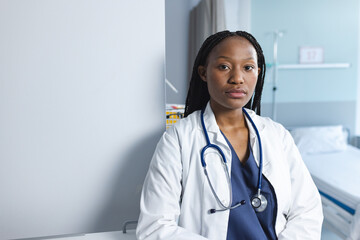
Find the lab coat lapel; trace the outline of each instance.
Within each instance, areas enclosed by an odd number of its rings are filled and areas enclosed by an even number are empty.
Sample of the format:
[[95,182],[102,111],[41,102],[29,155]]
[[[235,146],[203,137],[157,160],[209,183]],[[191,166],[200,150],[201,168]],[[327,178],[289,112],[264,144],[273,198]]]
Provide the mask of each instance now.
[[[252,150],[256,164],[259,166],[260,155],[259,148],[259,144],[256,132],[249,119],[246,118],[247,123],[249,130],[249,139]],[[263,140],[262,134],[264,133],[263,129],[264,131],[265,126],[260,120],[254,111],[247,109],[246,108],[247,113],[248,113],[255,124],[258,130],[260,135],[260,139]],[[263,157],[263,174],[264,172],[265,174],[266,170],[264,167],[267,163],[265,156],[265,152],[262,153]],[[263,141],[262,140],[262,145],[263,143]]]
[[[209,137],[211,143],[217,145],[221,148],[225,155],[228,162],[231,163],[231,151],[226,141],[217,124],[215,116],[211,108],[210,103],[211,102],[208,102],[204,114],[204,120],[205,124]],[[231,166],[231,164],[228,164],[229,169]]]

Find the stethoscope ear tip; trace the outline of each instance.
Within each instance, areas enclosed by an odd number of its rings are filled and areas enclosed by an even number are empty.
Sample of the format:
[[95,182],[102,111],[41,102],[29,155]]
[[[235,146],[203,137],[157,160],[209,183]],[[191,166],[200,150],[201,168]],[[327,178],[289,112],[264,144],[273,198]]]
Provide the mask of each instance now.
[[214,209],[210,209],[209,212],[209,214],[213,214],[217,211]]
[[242,205],[246,204],[246,201],[244,200],[242,200],[236,204],[235,205],[231,207],[227,207],[223,209],[209,209],[208,213],[211,214],[213,214],[219,211],[222,211],[234,209]]

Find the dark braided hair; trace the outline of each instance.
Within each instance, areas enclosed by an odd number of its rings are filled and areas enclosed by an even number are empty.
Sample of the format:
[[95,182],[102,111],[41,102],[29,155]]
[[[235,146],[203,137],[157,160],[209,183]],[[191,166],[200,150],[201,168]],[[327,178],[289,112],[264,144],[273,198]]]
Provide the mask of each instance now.
[[255,38],[250,34],[244,31],[239,31],[233,32],[227,31],[223,31],[214,34],[210,36],[205,40],[200,49],[196,57],[193,68],[192,73],[190,84],[187,96],[184,116],[186,117],[193,112],[204,108],[209,100],[210,100],[210,96],[208,90],[207,83],[202,80],[198,72],[198,66],[205,66],[207,62],[207,59],[212,49],[223,40],[229,37],[239,36],[245,38],[252,44],[255,49],[257,53],[257,63],[260,70],[257,81],[254,95],[244,107],[254,110],[260,116],[261,101],[261,97],[264,81],[266,69],[265,63],[265,59],[261,47]]

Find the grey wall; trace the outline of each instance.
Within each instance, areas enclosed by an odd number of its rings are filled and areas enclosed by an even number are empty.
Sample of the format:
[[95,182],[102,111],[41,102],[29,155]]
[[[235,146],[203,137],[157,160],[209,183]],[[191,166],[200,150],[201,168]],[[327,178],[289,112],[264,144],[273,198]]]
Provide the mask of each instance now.
[[139,212],[139,198],[142,185],[154,147],[165,127],[164,109],[165,103],[164,72],[165,42],[165,5],[163,0],[144,1],[86,0],[0,0],[0,185],[0,239],[31,237],[75,233],[119,230],[125,220],[136,220]]
[[[358,139],[357,143],[356,147],[357,145],[360,149],[360,69],[360,61],[358,61],[357,66],[356,66],[358,70],[357,73],[357,90],[356,111],[356,124],[355,135],[359,136],[356,138]],[[358,43],[357,52],[357,56],[359,60],[360,58],[360,40]],[[360,39],[360,25],[359,23],[358,28],[359,28],[357,32],[358,32],[358,39]],[[360,14],[358,16],[358,22],[360,22]],[[359,10],[359,14],[360,12],[360,4],[358,6]]]
[[[346,102],[314,102],[292,103],[277,103],[277,121],[287,127],[311,126],[328,125],[342,125],[348,129],[354,134],[355,118],[348,117],[353,115],[353,111],[355,107],[356,103],[355,101],[348,101]],[[262,103],[262,116],[272,117],[272,103]]]
[[241,30],[251,32],[251,0],[224,0],[225,4],[226,18],[226,25],[228,30],[233,31]]
[[188,77],[188,67],[189,63],[188,60],[189,38],[189,24],[190,12],[194,0],[166,0],[165,3],[166,15],[165,13],[166,21],[166,78],[175,86],[179,93],[174,92],[169,86],[166,86],[166,103],[184,104],[186,98],[189,80]]

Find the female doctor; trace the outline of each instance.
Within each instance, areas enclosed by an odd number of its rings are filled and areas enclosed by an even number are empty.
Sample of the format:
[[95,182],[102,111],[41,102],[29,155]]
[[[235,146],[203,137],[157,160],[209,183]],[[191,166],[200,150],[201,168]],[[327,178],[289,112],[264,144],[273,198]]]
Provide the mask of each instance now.
[[137,230],[137,239],[212,239],[216,240],[235,239],[287,239],[291,240],[320,239],[322,220],[322,208],[319,194],[305,166],[290,134],[284,127],[268,118],[260,117],[260,102],[265,73],[265,61],[261,47],[253,36],[246,32],[240,31],[234,32],[225,31],[214,34],[205,40],[195,60],[189,89],[186,101],[185,118],[180,121],[164,133],[155,150],[143,188],[140,205],[140,215]]

